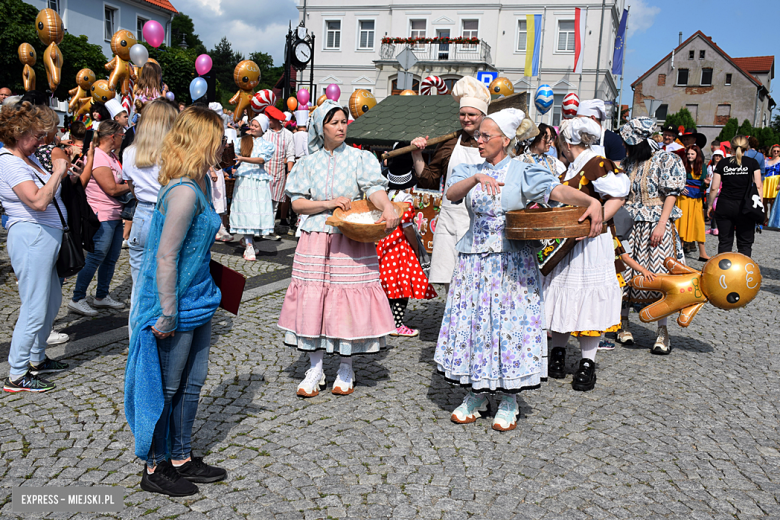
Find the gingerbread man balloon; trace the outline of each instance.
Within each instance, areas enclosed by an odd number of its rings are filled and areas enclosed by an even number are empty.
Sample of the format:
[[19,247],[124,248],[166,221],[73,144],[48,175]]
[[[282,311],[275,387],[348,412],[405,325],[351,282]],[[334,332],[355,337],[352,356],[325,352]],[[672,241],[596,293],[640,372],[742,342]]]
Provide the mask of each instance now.
[[253,90],[259,82],[260,78],[260,70],[256,63],[250,60],[245,60],[238,63],[234,70],[234,81],[240,90],[229,100],[229,104],[234,105],[234,121],[237,122],[242,118],[245,108],[250,115],[250,120],[253,112],[250,105],[253,95]]
[[132,32],[128,30],[119,30],[113,35],[110,46],[115,55],[111,61],[105,65],[105,69],[111,72],[108,80],[110,85],[117,91],[121,92],[122,96],[130,93],[130,80],[136,81],[136,77],[134,69],[130,63],[130,48],[138,42]]
[[38,35],[40,39],[47,47],[43,55],[44,64],[47,74],[49,87],[52,92],[56,90],[60,82],[61,76],[61,69],[64,63],[64,58],[58,47],[64,36],[64,25],[58,13],[51,9],[47,8],[40,11],[36,17],[35,24]]
[[32,67],[34,66],[37,60],[37,54],[33,46],[27,43],[22,43],[18,49],[18,55],[20,62],[24,65],[23,74],[23,84],[26,91],[32,91],[36,89],[36,74]]
[[759,291],[762,279],[758,265],[751,258],[738,253],[722,253],[711,258],[705,265],[701,272],[682,264],[671,258],[666,258],[665,267],[673,274],[659,274],[651,281],[642,276],[635,277],[631,281],[632,286],[638,289],[662,292],[662,299],[644,308],[640,313],[640,319],[644,322],[656,321],[679,311],[678,324],[686,328],[704,304],[708,302],[721,309],[728,310],[743,307],[753,300]]
[[78,72],[76,79],[77,87],[69,91],[70,98],[68,111],[76,117],[88,112],[92,100],[91,87],[96,82],[96,77],[93,71],[85,68]]
[[107,80],[103,79],[94,82],[90,90],[93,102],[100,102],[104,103],[115,97],[116,93],[115,89],[111,86]]

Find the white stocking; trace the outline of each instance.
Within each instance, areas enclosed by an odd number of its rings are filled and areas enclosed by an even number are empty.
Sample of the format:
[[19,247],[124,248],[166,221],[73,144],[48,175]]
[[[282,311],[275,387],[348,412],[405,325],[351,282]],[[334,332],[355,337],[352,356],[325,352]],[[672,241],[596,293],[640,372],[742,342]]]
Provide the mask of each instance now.
[[352,364],[353,360],[352,356],[340,356],[340,364],[345,365],[352,367]]
[[588,336],[580,336],[579,339],[581,349],[582,357],[583,359],[587,359],[595,361],[595,358],[598,346],[600,340],[600,336],[596,337]]
[[315,368],[322,371],[323,367],[324,350],[316,350],[309,353],[311,368]]

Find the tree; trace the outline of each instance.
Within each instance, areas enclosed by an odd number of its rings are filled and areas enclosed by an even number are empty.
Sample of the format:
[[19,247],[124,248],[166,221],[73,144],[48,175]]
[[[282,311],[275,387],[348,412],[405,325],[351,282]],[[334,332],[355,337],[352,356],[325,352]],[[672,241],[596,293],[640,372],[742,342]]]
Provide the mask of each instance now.
[[233,79],[233,73],[236,65],[244,59],[242,54],[233,50],[231,44],[224,36],[220,41],[209,53],[213,63],[212,67],[215,77],[220,83],[222,88],[226,91],[230,91],[235,87],[235,83]]
[[250,54],[248,59],[254,61],[259,67],[261,74],[261,78],[257,88],[258,90],[269,89],[273,89],[284,72],[284,67],[280,66],[274,67],[273,63],[273,59],[271,55],[259,51],[255,51]]
[[696,129],[696,124],[690,112],[686,108],[682,108],[681,110],[674,114],[667,115],[665,122],[665,125],[672,125],[676,128],[682,126],[687,129],[690,128]]
[[738,132],[739,124],[737,118],[730,118],[727,123],[723,128],[718,136],[718,140],[722,142],[726,141],[730,141]]
[[194,24],[191,18],[182,12],[176,15],[171,23],[171,40],[172,46],[178,47],[183,39],[189,49],[193,50],[197,56],[208,52],[200,38],[194,31]]
[[182,49],[176,46],[172,47],[161,45],[159,49],[155,49],[145,43],[144,44],[149,51],[149,56],[157,60],[161,67],[163,72],[163,80],[168,86],[170,91],[180,100],[186,100],[189,92],[189,86],[192,80],[196,77],[195,68],[195,60],[198,54],[197,49]]
[[745,119],[738,129],[737,134],[740,135],[748,136],[753,134],[753,128],[749,120]]
[[780,114],[776,114],[772,120],[771,124],[770,122],[770,127],[774,129],[776,132],[780,132]]

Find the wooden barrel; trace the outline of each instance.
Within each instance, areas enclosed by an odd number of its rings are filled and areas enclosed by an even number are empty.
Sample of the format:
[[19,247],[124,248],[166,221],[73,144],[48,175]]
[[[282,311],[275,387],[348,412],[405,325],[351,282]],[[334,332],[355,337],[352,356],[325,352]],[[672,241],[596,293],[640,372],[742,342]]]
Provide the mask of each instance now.
[[536,240],[543,239],[576,238],[586,236],[590,233],[591,221],[588,217],[582,223],[578,220],[588,208],[582,207],[564,207],[560,208],[540,208],[509,211],[506,215],[506,235],[509,240]]

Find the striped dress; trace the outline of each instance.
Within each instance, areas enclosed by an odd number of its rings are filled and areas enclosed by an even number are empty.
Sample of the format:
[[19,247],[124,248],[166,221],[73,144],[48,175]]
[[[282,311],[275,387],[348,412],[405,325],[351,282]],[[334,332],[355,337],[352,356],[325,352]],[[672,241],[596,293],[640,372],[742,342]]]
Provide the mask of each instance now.
[[272,158],[265,165],[265,169],[271,176],[270,188],[271,192],[271,197],[274,202],[280,202],[284,200],[284,196],[287,173],[287,162],[293,162],[295,159],[295,152],[293,134],[288,130],[284,128],[278,132],[269,129],[268,131],[264,133],[263,138],[275,146],[275,152]]

